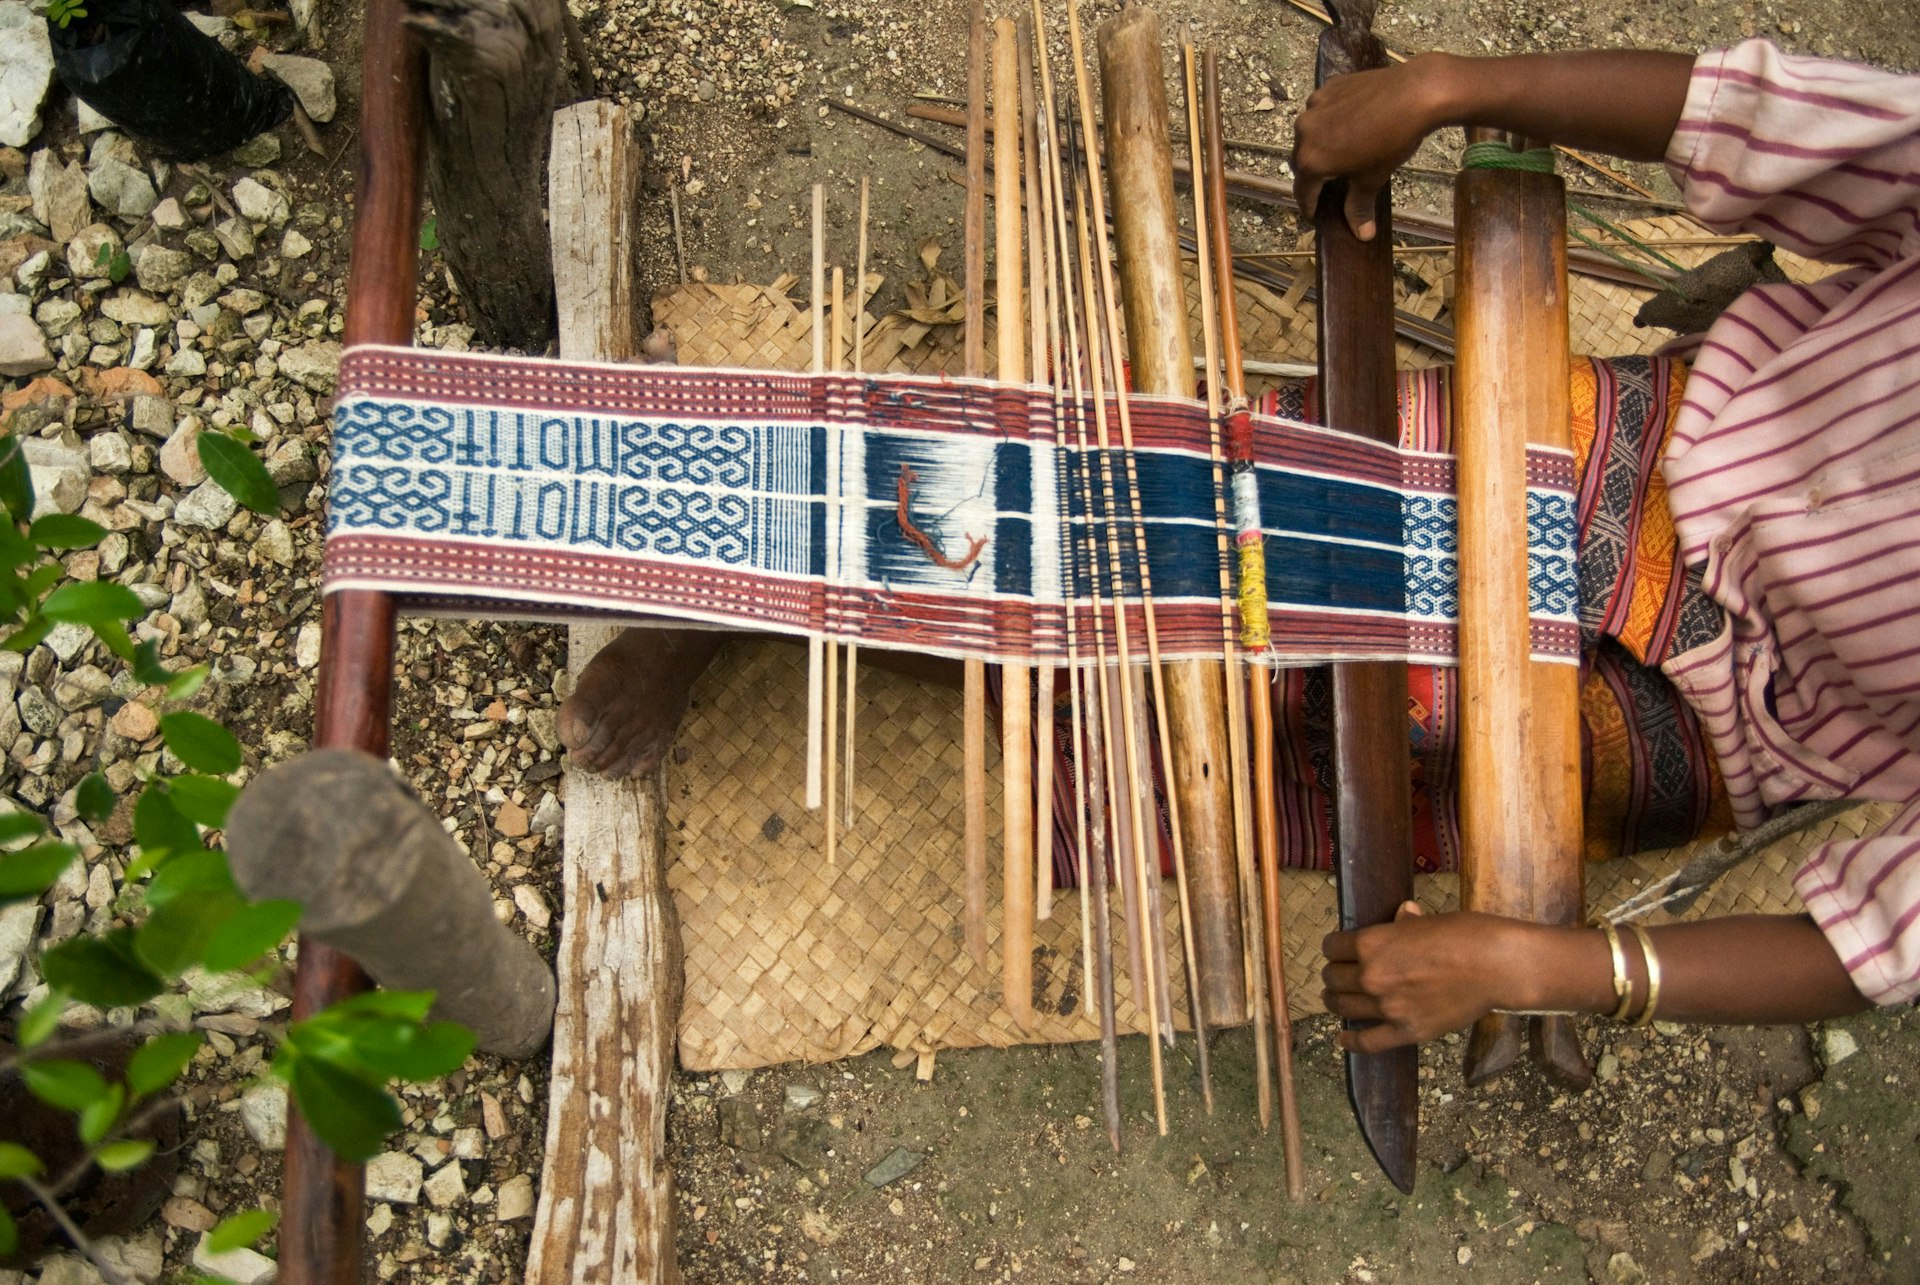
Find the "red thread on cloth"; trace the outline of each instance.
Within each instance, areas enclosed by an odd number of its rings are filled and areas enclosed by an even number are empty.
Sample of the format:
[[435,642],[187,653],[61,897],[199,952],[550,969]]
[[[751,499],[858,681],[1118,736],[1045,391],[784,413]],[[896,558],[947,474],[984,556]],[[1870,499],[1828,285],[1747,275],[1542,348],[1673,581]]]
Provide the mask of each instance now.
[[988,542],[986,538],[966,535],[969,545],[967,554],[962,558],[954,559],[945,554],[930,536],[916,526],[909,513],[911,485],[920,478],[909,464],[902,463],[897,488],[897,520],[904,535],[923,550],[936,565],[952,570],[963,570],[976,561]]

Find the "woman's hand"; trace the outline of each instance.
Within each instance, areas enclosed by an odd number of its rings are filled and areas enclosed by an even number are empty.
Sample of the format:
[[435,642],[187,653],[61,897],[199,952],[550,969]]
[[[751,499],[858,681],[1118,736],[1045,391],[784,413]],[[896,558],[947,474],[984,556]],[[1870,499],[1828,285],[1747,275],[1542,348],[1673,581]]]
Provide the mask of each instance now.
[[1465,1027],[1495,1008],[1530,1008],[1526,986],[1530,963],[1529,938],[1538,932],[1538,927],[1498,916],[1463,912],[1427,915],[1411,902],[1405,902],[1392,923],[1329,935],[1324,940],[1323,999],[1328,1010],[1343,1018],[1378,1024],[1339,1035],[1342,1048],[1370,1054],[1405,1044],[1423,1042]]
[[1412,156],[1428,133],[1446,121],[1454,59],[1433,53],[1393,66],[1335,77],[1313,92],[1295,123],[1292,163],[1296,178],[1296,194],[1303,220],[1312,220],[1325,184],[1342,176],[1349,180],[1345,206],[1346,221],[1361,240],[1372,239],[1376,198],[1395,170]]

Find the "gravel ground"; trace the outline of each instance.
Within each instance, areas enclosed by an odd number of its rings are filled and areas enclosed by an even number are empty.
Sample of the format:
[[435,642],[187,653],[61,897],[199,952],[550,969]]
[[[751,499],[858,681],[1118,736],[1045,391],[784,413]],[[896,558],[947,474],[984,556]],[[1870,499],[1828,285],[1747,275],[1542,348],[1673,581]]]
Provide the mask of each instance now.
[[[1470,1095],[1447,1043],[1424,1057],[1422,1182],[1403,1200],[1376,1176],[1349,1123],[1327,1022],[1301,1027],[1300,1074],[1311,1178],[1303,1207],[1283,1201],[1276,1142],[1254,1126],[1245,1033],[1220,1038],[1218,1114],[1177,1092],[1170,1137],[1133,1122],[1125,1155],[1112,1156],[1097,1125],[1097,1058],[1084,1046],[942,1056],[931,1084],[884,1058],[677,1080],[669,1126],[680,1199],[680,1258],[687,1281],[1410,1281],[1471,1272],[1489,1280],[1920,1280],[1909,1232],[1916,1223],[1915,1112],[1902,1084],[1920,1047],[1920,1023],[1900,1013],[1802,1031],[1592,1029],[1601,1083],[1566,1100],[1527,1074]],[[328,406],[344,290],[359,30],[349,6],[305,0],[284,24],[204,20],[244,52],[256,39],[315,63],[286,65],[320,120],[318,156],[290,129],[201,167],[156,162],[54,93],[38,128],[0,157],[0,396],[37,433],[36,480],[55,506],[95,518],[114,534],[72,571],[129,583],[154,610],[139,630],[217,673],[201,700],[243,735],[250,773],[299,752],[310,734]],[[937,156],[819,106],[830,95],[898,117],[913,92],[961,93],[963,7],[955,0],[908,6],[873,0],[583,0],[576,6],[604,89],[644,112],[651,155],[641,249],[644,280],[664,284],[679,270],[664,196],[680,185],[687,264],[717,279],[767,280],[806,264],[805,193],[829,182],[834,235],[850,256],[858,178],[874,179],[873,257],[891,307],[929,238],[959,252],[957,169]],[[551,628],[416,623],[401,627],[395,758],[492,880],[500,917],[547,949],[557,933],[557,828],[564,796],[555,727],[565,640]],[[371,1269],[383,1281],[496,1281],[521,1276],[544,1135],[544,1066],[477,1059],[444,1082],[405,1091],[406,1130],[369,1172]],[[50,816],[88,855],[42,904],[0,912],[0,1004],[41,993],[31,951],[118,914],[128,818],[89,828],[74,817],[69,791],[96,764],[123,786],[159,756],[151,703],[82,635],[59,633],[23,657],[0,652],[0,793]],[[194,1266],[201,1234],[228,1209],[276,1198],[285,1102],[257,1074],[286,1018],[287,970],[258,987],[200,987],[155,1006],[209,1032],[191,1077],[182,1163],[156,1219],[114,1244],[128,1268],[155,1275]],[[1808,0],[1804,4],[1671,0],[1615,10],[1502,0],[1454,5],[1388,4],[1381,29],[1396,46],[1478,52],[1607,45],[1692,46],[1766,33],[1797,49],[1920,68],[1920,26],[1906,0]],[[1224,48],[1231,134],[1280,144],[1311,83],[1311,21],[1270,1],[1181,2],[1161,11]],[[204,426],[255,431],[285,504],[277,521],[239,512],[199,474],[189,442]],[[443,271],[427,256],[419,341],[460,348],[471,338]],[[1238,209],[1235,232],[1250,249],[1294,246],[1289,216]],[[92,1270],[69,1256],[0,1282],[87,1283]],[[1144,1048],[1123,1050],[1129,1121],[1145,1115]],[[1442,212],[1445,190],[1404,180],[1397,200]],[[270,1261],[219,1264],[243,1282],[271,1279]],[[128,254],[124,281],[99,264],[99,246]]]

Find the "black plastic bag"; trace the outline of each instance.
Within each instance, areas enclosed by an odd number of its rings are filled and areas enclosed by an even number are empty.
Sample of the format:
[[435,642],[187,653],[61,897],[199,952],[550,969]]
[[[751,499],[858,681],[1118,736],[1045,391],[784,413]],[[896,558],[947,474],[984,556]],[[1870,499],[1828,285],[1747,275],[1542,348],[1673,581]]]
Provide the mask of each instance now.
[[224,152],[289,119],[295,102],[291,91],[280,82],[252,74],[241,61],[199,30],[167,0],[85,0],[86,17],[72,19],[65,28],[49,22],[56,72],[65,88],[134,137],[162,153],[183,160],[195,160]]

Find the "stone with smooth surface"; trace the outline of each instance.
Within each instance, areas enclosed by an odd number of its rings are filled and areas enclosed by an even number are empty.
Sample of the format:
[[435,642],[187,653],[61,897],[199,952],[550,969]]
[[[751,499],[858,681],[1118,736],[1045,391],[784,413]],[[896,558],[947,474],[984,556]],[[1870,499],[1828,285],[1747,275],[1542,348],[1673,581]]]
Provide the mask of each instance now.
[[19,0],[5,0],[0,5],[0,144],[23,148],[41,129],[41,110],[53,79],[54,65],[46,21]]

